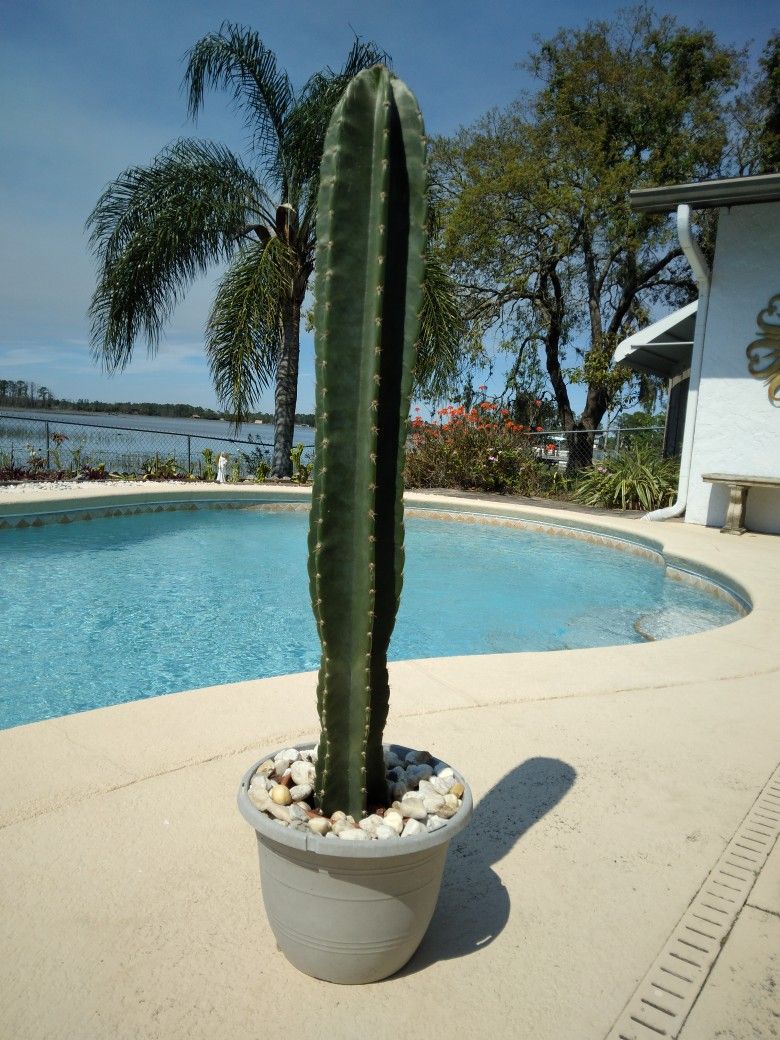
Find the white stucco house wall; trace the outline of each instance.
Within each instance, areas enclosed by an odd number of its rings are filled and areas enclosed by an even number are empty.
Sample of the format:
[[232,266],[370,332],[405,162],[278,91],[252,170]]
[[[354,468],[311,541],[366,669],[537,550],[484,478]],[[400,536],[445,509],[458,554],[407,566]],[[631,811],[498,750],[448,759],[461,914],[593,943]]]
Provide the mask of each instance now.
[[[704,482],[704,474],[732,474],[780,479],[780,173],[633,191],[630,198],[633,209],[649,212],[677,211],[681,241],[699,283],[700,300],[624,341],[616,352],[616,360],[676,379],[685,393],[680,486],[676,516],[684,512],[685,522],[715,526],[724,524],[730,493],[725,486]],[[746,525],[749,530],[780,534],[780,487],[754,487],[748,492]],[[711,273],[691,237],[687,223],[690,209],[719,207],[715,254]]]

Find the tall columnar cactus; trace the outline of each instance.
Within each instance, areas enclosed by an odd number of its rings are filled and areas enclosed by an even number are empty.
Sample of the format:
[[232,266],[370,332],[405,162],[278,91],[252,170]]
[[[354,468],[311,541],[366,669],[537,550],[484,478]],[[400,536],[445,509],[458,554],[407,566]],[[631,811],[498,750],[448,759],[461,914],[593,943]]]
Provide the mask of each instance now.
[[359,819],[369,803],[385,803],[387,793],[381,743],[389,702],[387,652],[401,593],[403,565],[403,464],[419,318],[418,313],[423,265],[425,202],[425,145],[421,115],[412,92],[383,66],[362,71],[349,86],[334,113],[326,136],[318,201],[315,297],[317,414],[309,554],[310,591],[322,649],[318,688],[318,708],[321,726],[316,785],[317,802],[326,814],[340,809]]

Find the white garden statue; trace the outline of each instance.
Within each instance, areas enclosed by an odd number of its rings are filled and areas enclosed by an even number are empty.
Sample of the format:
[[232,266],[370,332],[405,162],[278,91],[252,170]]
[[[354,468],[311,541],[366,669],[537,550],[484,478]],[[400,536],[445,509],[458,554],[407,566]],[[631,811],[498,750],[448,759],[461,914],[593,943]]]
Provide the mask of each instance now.
[[222,454],[219,455],[216,482],[221,483],[226,483],[226,474],[227,458]]

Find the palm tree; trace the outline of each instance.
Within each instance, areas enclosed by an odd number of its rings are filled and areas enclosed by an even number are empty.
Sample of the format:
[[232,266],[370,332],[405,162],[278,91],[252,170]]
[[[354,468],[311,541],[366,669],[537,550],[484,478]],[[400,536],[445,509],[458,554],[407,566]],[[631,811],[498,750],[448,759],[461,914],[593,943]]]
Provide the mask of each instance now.
[[[356,39],[340,72],[327,68],[311,77],[298,93],[255,31],[225,22],[217,32],[205,36],[190,50],[184,79],[190,117],[198,116],[207,87],[226,88],[243,117],[256,170],[221,144],[184,138],[165,148],[148,166],[132,166],[107,186],[86,223],[99,264],[98,283],[90,306],[92,354],[109,372],[123,369],[131,359],[135,339],[143,336],[153,354],[174,307],[193,279],[214,263],[227,262],[207,322],[205,344],[216,392],[239,426],[273,378],[275,382],[275,423],[272,474],[289,477],[298,379],[301,310],[314,263],[319,167],[325,133],[333,110],[350,79],[361,70],[387,58],[376,46]],[[422,382],[431,385],[435,378],[430,359],[443,368],[452,367],[456,310],[432,270],[422,335],[428,338]]]

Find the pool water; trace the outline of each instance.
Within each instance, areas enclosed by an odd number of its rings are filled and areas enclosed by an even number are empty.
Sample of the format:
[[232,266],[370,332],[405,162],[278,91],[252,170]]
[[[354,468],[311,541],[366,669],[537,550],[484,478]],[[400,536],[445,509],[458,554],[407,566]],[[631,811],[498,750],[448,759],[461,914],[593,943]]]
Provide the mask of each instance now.
[[[319,647],[309,601],[306,562],[307,514],[246,510],[150,513],[146,514],[2,532],[0,546],[0,728],[175,691],[317,668]],[[694,588],[665,578],[662,566],[644,558],[579,541],[516,528],[411,517],[407,521],[405,587],[390,651],[391,659],[570,648],[642,642],[634,623],[656,613],[666,619],[665,635],[681,635],[736,620],[733,607]]]

